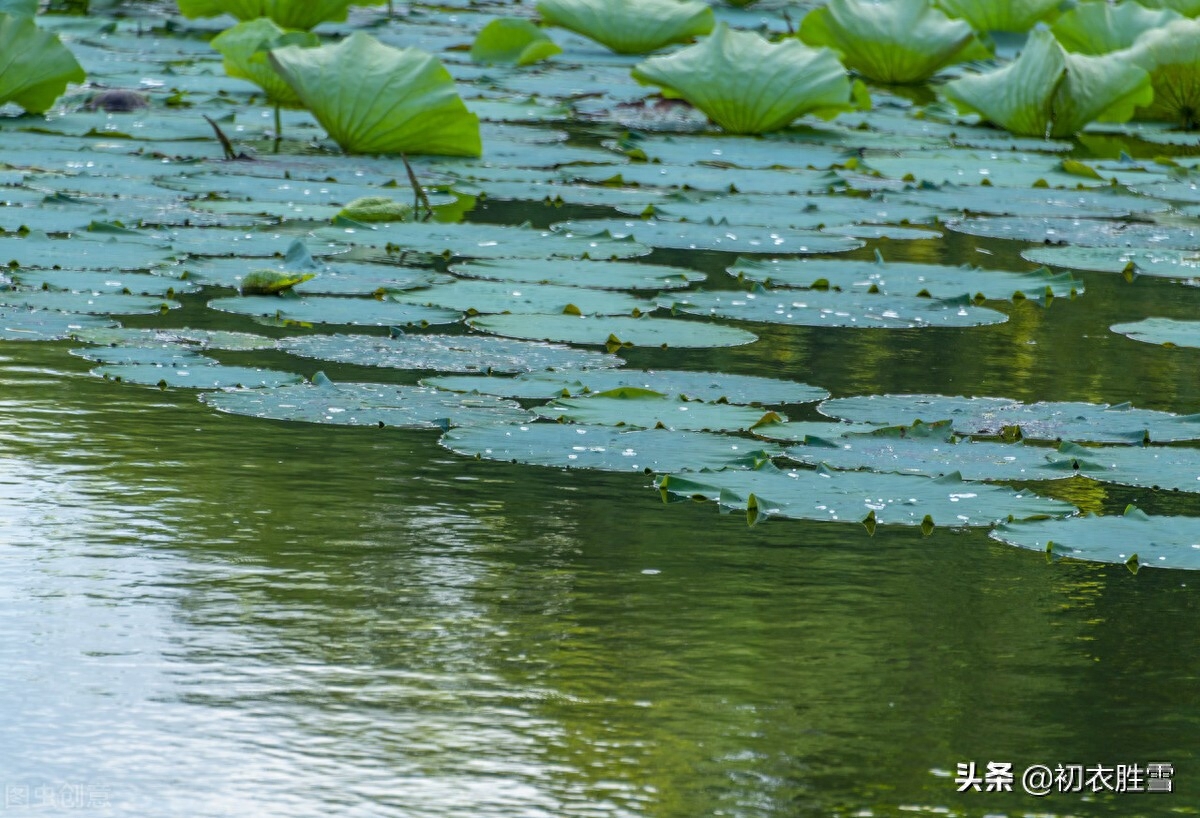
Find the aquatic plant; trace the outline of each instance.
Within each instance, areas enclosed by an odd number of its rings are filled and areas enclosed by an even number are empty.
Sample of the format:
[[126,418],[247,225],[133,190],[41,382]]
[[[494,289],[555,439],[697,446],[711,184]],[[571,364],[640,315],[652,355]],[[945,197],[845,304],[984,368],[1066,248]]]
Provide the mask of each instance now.
[[674,43],[686,42],[712,31],[714,24],[713,12],[706,4],[697,0],[540,0],[537,5],[538,12],[547,24],[563,27],[596,41],[620,54],[642,54],[652,52]]
[[866,78],[885,83],[903,84],[922,82],[946,66],[957,62],[989,58],[991,54],[968,23],[962,20],[951,20],[929,0],[898,0],[885,4],[861,0],[832,0],[805,15],[798,32],[801,40],[811,46],[828,46],[839,52],[845,65]]
[[1174,21],[1164,27],[1145,32],[1123,55],[1148,72],[1154,95],[1153,99],[1140,104],[1135,114],[1135,118],[1171,122],[1188,130],[1200,126],[1200,20],[1185,20]]
[[300,105],[300,100],[291,87],[269,63],[269,53],[271,49],[292,45],[304,47],[315,47],[320,45],[320,38],[310,32],[283,29],[268,18],[260,18],[250,21],[242,22],[222,32],[210,41],[210,45],[224,56],[224,69],[229,76],[250,80],[262,88],[271,103],[294,106]]
[[415,48],[395,49],[360,31],[333,45],[310,49],[292,45],[270,51],[269,61],[326,131],[348,153],[371,154],[415,153],[476,156],[482,153],[478,118],[468,110],[458,94],[452,77],[435,56]]
[[1103,54],[1130,47],[1143,32],[1162,27],[1183,17],[1177,12],[1167,8],[1152,10],[1137,2],[1110,3],[1105,0],[1095,0],[1081,3],[1062,15],[1051,25],[1051,30],[1061,45],[1069,51],[1087,54]]
[[562,48],[552,41],[546,33],[531,21],[521,18],[504,17],[492,20],[477,35],[470,52],[472,59],[477,62],[522,66],[539,62],[562,52]]
[[993,0],[937,0],[937,5],[951,17],[964,19],[976,30],[982,32],[1027,32],[1037,23],[1054,15],[1060,6],[1060,0],[1007,0],[1000,2]]
[[989,73],[962,77],[946,84],[942,92],[964,112],[976,112],[992,123],[1015,134],[1048,138],[1070,136],[1092,121],[1123,122],[1132,118],[1135,107],[1149,105],[1154,96],[1148,73],[1129,60],[1118,55],[1094,56],[1067,53],[1048,30],[1040,29],[1031,33],[1025,49],[1011,64]]
[[32,18],[0,14],[0,53],[4,54],[3,65],[0,69],[0,104],[12,101],[31,113],[42,113],[50,108],[71,82],[84,82],[86,74],[69,49],[61,43],[57,35],[40,30]]
[[853,86],[835,53],[830,48],[811,48],[792,38],[772,44],[757,33],[734,31],[722,23],[702,42],[669,55],[651,58],[636,65],[631,74],[640,82],[662,86],[667,93],[684,98],[729,133],[757,134],[780,130],[802,115],[813,114],[828,119],[857,106],[852,97],[858,94],[858,106],[864,105],[865,88]]
[[349,0],[177,0],[180,13],[189,18],[210,17],[227,14],[244,21],[267,17],[285,29],[308,30],[321,23],[345,21],[350,5],[368,5],[372,3]]

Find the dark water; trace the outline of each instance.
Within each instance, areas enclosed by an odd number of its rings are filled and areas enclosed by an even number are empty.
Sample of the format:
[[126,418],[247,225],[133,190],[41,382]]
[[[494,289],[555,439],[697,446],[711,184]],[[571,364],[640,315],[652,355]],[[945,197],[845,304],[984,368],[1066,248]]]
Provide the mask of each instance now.
[[[992,542],[981,532],[918,532],[772,520],[749,529],[744,518],[694,503],[663,504],[647,479],[471,461],[441,450],[430,433],[285,424],[215,414],[188,393],[118,385],[91,377],[65,344],[4,344],[0,369],[0,815],[277,816],[877,816],[910,814],[1103,816],[1195,814],[1199,806],[1200,662],[1193,646],[1199,596],[1191,573],[1060,562]],[[1155,315],[1194,315],[1200,291],[1165,282],[1095,274],[1083,299],[1009,305],[1010,323],[974,330],[893,332],[759,328],[761,342],[735,350],[631,354],[631,363],[775,374],[825,386],[838,395],[899,390],[1114,402],[1185,412],[1200,411],[1196,350],[1164,350],[1107,333],[1109,323]],[[956,793],[958,762],[1066,765],[1174,763],[1174,794],[1076,794]],[[1200,514],[1200,500],[1068,480],[1051,491],[1093,510],[1118,511],[1131,501],[1148,510]],[[1009,245],[993,244],[988,258],[952,235],[939,251],[945,260],[1026,269]],[[690,260],[715,274],[728,259],[710,254]]]

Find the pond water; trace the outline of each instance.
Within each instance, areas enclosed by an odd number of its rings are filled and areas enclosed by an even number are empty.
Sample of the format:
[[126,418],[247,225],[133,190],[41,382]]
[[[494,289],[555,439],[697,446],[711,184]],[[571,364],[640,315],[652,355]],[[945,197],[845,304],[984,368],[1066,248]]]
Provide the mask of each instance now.
[[[91,375],[94,364],[69,354],[79,341],[0,344],[0,815],[279,816],[643,816],[647,818],[938,815],[1150,816],[1196,814],[1199,661],[1187,642],[1200,606],[1194,573],[1058,560],[997,542],[983,529],[893,527],[777,520],[752,525],[707,503],[665,503],[648,475],[564,470],[465,458],[438,446],[438,432],[289,423],[215,412],[188,390],[125,385]],[[1199,351],[1139,343],[1107,330],[1115,322],[1196,315],[1200,289],[1165,279],[1078,271],[1083,297],[992,303],[1009,321],[967,329],[864,330],[747,324],[759,341],[727,349],[623,349],[628,366],[767,375],[822,386],[834,395],[932,393],[1135,405],[1185,414],[1200,411]],[[1076,793],[956,792],[959,764],[1031,766],[1174,764],[1174,793]],[[950,232],[938,240],[876,241],[851,255],[1024,270],[1023,244]],[[1037,489],[1093,513],[1118,514],[1128,503],[1154,514],[1200,515],[1196,496],[1068,478]],[[122,318],[127,325],[251,331],[276,337],[292,332],[205,307],[230,288],[203,287],[169,315]],[[307,360],[272,351],[212,353],[225,363],[272,365],[310,377],[414,383],[417,374]],[[511,224],[612,215],[609,209],[483,202],[467,220]],[[658,250],[646,261],[708,272],[710,290],[741,288],[724,270],[736,254]],[[793,421],[817,418],[812,405],[787,408]]]

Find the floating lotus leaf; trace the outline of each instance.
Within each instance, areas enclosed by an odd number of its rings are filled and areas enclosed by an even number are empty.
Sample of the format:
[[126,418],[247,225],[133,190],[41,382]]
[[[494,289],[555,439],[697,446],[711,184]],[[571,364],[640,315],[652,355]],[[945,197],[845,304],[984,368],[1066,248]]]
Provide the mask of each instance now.
[[1019,429],[1021,438],[1036,440],[1137,444],[1149,441],[1168,442],[1200,439],[1200,416],[1183,416],[1161,411],[1137,409],[1127,404],[1114,405],[1073,402],[1043,402],[1028,404],[1003,398],[970,398],[933,395],[872,395],[828,400],[817,407],[822,414],[854,422],[873,423],[890,426],[905,425],[917,420],[926,421],[950,420],[955,432],[962,435],[983,436],[1011,436]]
[[[784,423],[764,423],[754,428],[753,435],[773,440],[820,445],[827,445],[846,439],[854,439],[866,435],[888,434],[894,429],[914,429],[921,424],[901,427],[882,427],[877,425],[831,421],[792,421]],[[932,428],[942,428],[937,424],[927,424]],[[941,434],[937,439],[944,439],[948,434]]]
[[660,427],[670,430],[709,431],[746,431],[763,422],[786,422],[786,417],[757,408],[730,404],[716,404],[674,399],[653,391],[630,387],[619,388],[584,397],[558,399],[534,409],[540,416],[563,422],[651,429]]
[[704,3],[693,0],[538,0],[537,9],[545,23],[565,28],[595,41],[620,54],[640,54],[654,51],[674,43],[685,42],[712,31],[714,23],[713,11]]
[[1186,249],[1161,249],[1149,247],[1130,248],[1114,247],[1085,247],[1063,246],[1059,247],[1033,247],[1022,251],[1022,257],[1032,262],[1073,269],[1118,273],[1130,272],[1148,276],[1181,279],[1189,279],[1200,276],[1200,253]]
[[[986,74],[967,76],[948,82],[943,88],[944,94],[964,112],[976,112],[993,123],[1015,134],[1042,137],[1069,137],[1092,121],[1124,122],[1133,117],[1135,107],[1148,105],[1156,97],[1148,74],[1125,57],[1116,55],[1092,56],[1067,53],[1048,30],[1040,29],[1032,32],[1021,55],[1011,64]],[[990,3],[995,8],[1009,7],[1007,3]]]
[[547,34],[527,19],[508,17],[493,19],[477,35],[470,52],[472,59],[477,62],[493,64],[509,64],[519,66],[534,64],[562,52],[562,48],[553,42]]
[[184,328],[162,329],[110,328],[87,328],[70,334],[73,339],[87,343],[131,347],[172,347],[187,351],[220,350],[243,351],[269,349],[275,346],[275,340],[255,334],[214,330]]
[[[818,138],[795,132],[783,132],[762,136],[741,136],[732,134],[676,135],[634,135],[604,144],[621,155],[654,164],[592,170],[609,174],[599,179],[606,179],[616,173],[631,174],[629,182],[672,187],[690,184],[690,175],[694,170],[702,180],[706,172],[724,170],[723,178],[729,181],[716,188],[726,192],[731,184],[737,185],[743,169],[788,169],[799,175],[783,192],[797,192],[810,189],[814,182],[816,171],[809,173],[805,169],[825,169],[844,162],[846,146],[830,144],[829,135],[822,132]],[[823,190],[829,184],[827,174],[819,174],[827,180],[819,189]],[[589,168],[577,168],[574,172],[587,173]],[[717,163],[716,167],[706,168],[703,163]]]
[[199,360],[194,363],[189,359],[176,360],[168,364],[126,364],[101,366],[91,371],[96,375],[119,382],[151,386],[198,389],[255,388],[280,386],[301,381],[300,375],[261,368],[223,365],[195,355]]
[[852,85],[835,53],[829,48],[812,49],[793,39],[772,44],[757,33],[735,31],[720,23],[709,38],[696,45],[666,56],[650,58],[632,69],[635,80],[659,86],[699,108],[726,131],[737,134],[757,134],[780,130],[807,113],[829,119],[858,105],[852,99]]
[[753,343],[758,337],[744,330],[708,322],[659,318],[616,316],[582,316],[558,314],[504,314],[483,316],[467,321],[474,328],[508,337],[602,346],[615,350],[627,346],[695,347],[699,348],[735,346]]
[[1092,55],[1103,54],[1128,48],[1144,32],[1161,27],[1181,18],[1179,13],[1170,9],[1152,10],[1146,7],[1152,3],[1132,2],[1111,3],[1106,0],[1091,0],[1080,3],[1063,14],[1051,25],[1051,30],[1060,44],[1069,51]]
[[456,391],[471,391],[513,398],[542,399],[607,391],[625,387],[649,390],[679,399],[738,404],[761,404],[768,405],[795,404],[819,401],[829,397],[826,390],[797,382],[764,377],[721,373],[662,370],[650,371],[620,369],[583,372],[536,373],[510,378],[487,376],[454,376],[422,379],[425,384]]
[[993,0],[937,0],[937,5],[950,16],[966,20],[978,32],[1026,32],[1038,22],[1051,16],[1060,6],[1059,0],[1007,0],[1000,2]]
[[0,306],[0,340],[42,341],[63,339],[83,330],[111,326],[111,322],[107,319],[92,315],[63,313],[55,311],[35,310]]
[[165,344],[157,346],[96,346],[69,350],[70,353],[86,360],[107,365],[145,365],[168,366],[207,366],[216,363],[213,359],[206,358],[195,351],[174,344]]
[[875,524],[920,526],[927,532],[937,526],[955,528],[992,525],[1000,521],[1066,515],[1076,510],[1071,505],[1003,487],[963,482],[956,474],[934,479],[924,477],[859,471],[833,472],[824,469],[783,471],[766,464],[755,470],[728,470],[664,476],[656,482],[664,496],[711,499],[726,508],[746,511],[751,524],[767,517],[845,522],[865,522],[872,531]]
[[460,454],[502,461],[563,468],[642,473],[647,472],[685,471],[732,466],[736,463],[752,464],[775,454],[777,448],[739,437],[701,432],[674,431],[663,429],[619,430],[609,426],[575,424],[531,423],[522,425],[479,425],[450,430],[441,437],[441,445]]
[[798,33],[800,39],[812,46],[828,46],[840,53],[845,66],[876,82],[905,84],[922,82],[952,63],[990,58],[990,51],[982,44],[969,24],[961,20],[951,20],[928,0],[898,0],[884,4],[862,0],[831,0],[805,15]]
[[554,313],[627,315],[655,309],[653,302],[625,293],[548,284],[514,284],[502,282],[454,280],[428,288],[393,294],[388,299],[404,303],[433,306],[470,313]]
[[1190,130],[1200,125],[1200,20],[1185,19],[1145,32],[1122,58],[1129,60],[1149,73],[1154,98],[1140,102],[1135,116],[1139,119],[1166,121]]
[[236,414],[277,420],[357,426],[369,426],[426,429],[431,428],[445,429],[452,426],[519,422],[529,419],[529,414],[513,402],[488,396],[469,396],[416,386],[369,383],[333,383],[319,373],[312,382],[270,388],[209,393],[201,396],[202,401],[220,411]]
[[840,470],[866,469],[877,472],[908,474],[938,477],[957,472],[965,480],[979,481],[1056,479],[1065,475],[1061,473],[1047,473],[1047,449],[1017,443],[955,442],[935,438],[887,437],[871,435],[843,436],[832,441],[810,440],[807,445],[789,448],[785,453],[787,457],[800,463],[813,466],[823,465]]
[[[612,185],[637,185],[659,189],[684,189],[725,194],[734,190],[744,193],[785,194],[825,193],[844,184],[842,177],[832,171],[782,168],[775,169],[686,165],[674,160],[671,164],[652,163],[621,166],[619,170],[610,166],[564,168],[563,172],[572,179]],[[781,159],[780,150],[788,146],[767,142],[775,159]],[[719,140],[714,135],[709,141],[718,145],[734,137]],[[718,157],[725,153],[717,148]],[[712,161],[726,161],[713,157]]]
[[1200,321],[1180,320],[1157,317],[1134,322],[1114,324],[1110,328],[1113,332],[1125,335],[1135,340],[1172,347],[1200,348]]
[[1175,249],[1194,251],[1200,244],[1200,231],[1190,225],[1145,223],[1115,220],[1054,218],[999,217],[968,219],[947,225],[954,231],[973,235],[1043,243],[1112,248],[1145,247],[1161,248],[1160,252]]
[[409,153],[478,156],[482,153],[478,118],[468,110],[457,93],[452,77],[435,56],[414,48],[398,49],[387,46],[363,32],[356,32],[336,44],[312,49],[292,45],[270,51],[270,62],[335,141],[348,153],[375,154]]
[[356,199],[347,204],[337,215],[342,218],[364,223],[407,221],[413,217],[413,209],[411,205],[398,202],[387,196],[370,196]]
[[474,223],[454,224],[395,223],[373,229],[330,227],[316,231],[319,236],[359,245],[391,249],[396,252],[418,252],[472,258],[542,258],[549,257],[606,259],[611,258],[628,258],[649,254],[650,248],[631,239],[600,234],[596,231],[567,235],[529,227]]
[[1061,158],[1016,150],[1004,152],[956,148],[899,151],[868,151],[859,167],[896,180],[904,179],[936,185],[954,184],[972,186],[1029,188],[1034,185],[1073,188],[1110,186],[1107,179],[1089,179],[1063,171]]
[[775,290],[767,291],[761,289],[757,292],[703,292],[660,295],[659,305],[692,314],[785,325],[898,329],[903,328],[980,326],[1006,322],[1008,317],[1002,313],[972,304],[965,294],[957,299],[938,299],[856,292]]
[[939,187],[921,186],[891,195],[893,201],[910,202],[947,211],[979,215],[1010,215],[1026,217],[1118,217],[1168,211],[1170,207],[1167,202],[1110,188],[1086,189],[1025,188],[1004,186],[966,185],[944,185]]
[[291,354],[333,362],[409,370],[431,370],[467,373],[514,373],[547,370],[571,370],[622,366],[623,361],[616,356],[555,345],[497,338],[492,336],[405,335],[389,338],[358,335],[309,335],[281,340],[278,345]]
[[325,21],[337,22],[345,20],[350,5],[360,4],[355,0],[178,0],[179,12],[188,18],[209,17],[227,14],[244,21],[264,17],[269,18],[283,28],[307,30]]
[[161,297],[107,293],[76,292],[59,290],[0,290],[0,305],[11,307],[22,307],[40,310],[54,310],[80,314],[113,315],[154,314],[179,307],[180,303]]
[[1200,449],[1190,447],[1156,446],[1085,447],[1072,443],[1063,443],[1048,459],[1047,469],[1062,474],[1083,476],[1102,482],[1153,489],[1200,493]]
[[658,219],[680,219],[701,223],[706,222],[734,226],[761,226],[804,229],[823,228],[827,229],[867,222],[886,224],[932,221],[944,213],[941,209],[879,195],[866,198],[850,196],[731,194],[730,195],[698,198],[692,195],[674,196],[653,205],[652,211]]
[[457,323],[462,317],[460,312],[413,305],[401,304],[385,299],[311,296],[303,298],[286,298],[275,296],[249,296],[215,299],[208,303],[210,309],[288,322],[298,322],[308,324],[330,324],[392,326],[446,324]]
[[1013,300],[1018,298],[1041,299],[1049,296],[1070,297],[1084,292],[1084,283],[1067,273],[1054,275],[1043,269],[1027,273],[1020,273],[943,265],[906,262],[885,262],[879,256],[875,262],[859,261],[796,259],[738,259],[726,271],[740,280],[752,281],[774,286],[840,290],[930,297],[936,299],[956,298],[966,294],[974,299]]
[[262,88],[269,101],[287,105],[300,105],[300,99],[292,88],[272,67],[268,59],[270,50],[290,45],[306,48],[317,47],[322,43],[317,35],[302,31],[288,31],[266,17],[242,22],[224,31],[210,41],[210,45],[224,56],[224,69],[229,76],[250,80]]
[[40,30],[31,16],[14,16],[0,13],[0,53],[4,54],[3,65],[0,69],[0,104],[14,102],[30,113],[42,113],[50,108],[70,83],[82,83],[86,78],[86,74],[68,48],[62,44],[57,35]]
[[654,290],[683,288],[706,279],[706,274],[688,268],[664,266],[612,260],[501,259],[462,262],[450,265],[449,270],[456,275],[472,278],[511,282],[543,283],[585,288],[626,290],[631,289],[650,289]]
[[864,246],[860,240],[826,234],[814,230],[786,229],[706,223],[668,222],[648,220],[599,219],[558,223],[552,227],[565,235],[583,237],[602,231],[612,236],[660,248],[715,250],[750,253],[805,254],[846,252]]
[[95,293],[119,293],[170,298],[176,294],[193,292],[199,289],[195,284],[161,275],[115,271],[65,270],[21,270],[14,272],[13,279],[23,287]]
[[1146,566],[1193,570],[1200,569],[1200,517],[1150,516],[1130,506],[1122,516],[1086,516],[1072,519],[1014,523],[1001,526],[991,532],[993,538],[1008,544],[1047,553],[1056,558],[1067,558],[1128,565],[1133,571]]

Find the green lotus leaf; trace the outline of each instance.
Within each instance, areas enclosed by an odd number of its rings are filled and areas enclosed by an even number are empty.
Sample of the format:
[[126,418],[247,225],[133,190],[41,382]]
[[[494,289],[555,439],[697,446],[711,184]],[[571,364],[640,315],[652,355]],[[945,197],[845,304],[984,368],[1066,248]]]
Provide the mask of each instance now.
[[1004,543],[1047,553],[1056,558],[1067,558],[1127,565],[1133,571],[1145,566],[1193,570],[1200,569],[1200,520],[1195,517],[1150,516],[1131,506],[1120,516],[1090,516],[1061,520],[1046,520],[1002,525],[991,532],[990,536]]
[[210,309],[278,321],[311,324],[334,324],[388,326],[420,326],[455,323],[461,319],[460,312],[379,300],[372,298],[352,298],[333,296],[315,296],[302,298],[261,295],[252,295],[242,297],[214,299],[208,303]]
[[270,62],[329,134],[347,153],[370,154],[410,153],[479,156],[482,152],[478,117],[467,110],[448,71],[435,56],[415,48],[398,49],[386,45],[360,31],[331,46],[308,48],[292,45],[269,51]]
[[951,20],[928,0],[897,0],[884,4],[862,0],[830,0],[805,16],[798,32],[800,39],[811,46],[828,46],[841,54],[843,63],[852,70],[869,79],[884,83],[903,84],[922,82],[948,65],[969,60],[988,59],[991,55],[969,24],[961,20]]
[[1190,130],[1200,125],[1200,20],[1185,19],[1174,22],[1164,27],[1145,32],[1123,56],[1148,72],[1153,89],[1153,99],[1140,103],[1135,118],[1175,123]]
[[750,524],[769,517],[857,523],[921,526],[924,531],[939,526],[954,528],[991,525],[1006,520],[1062,516],[1076,511],[1072,505],[1004,487],[964,482],[956,473],[939,478],[860,471],[798,470],[782,471],[767,463],[754,470],[729,470],[665,476],[655,482],[666,500],[668,495],[713,500],[723,507],[746,511]]
[[92,370],[92,374],[114,381],[164,388],[212,389],[273,387],[301,382],[302,378],[296,374],[255,367],[224,365],[197,355],[189,358],[174,359],[164,363],[103,365]]
[[405,221],[413,217],[413,206],[395,200],[386,196],[368,196],[358,198],[348,203],[336,216],[362,223]]
[[1125,273],[1183,280],[1200,278],[1200,255],[1193,250],[1147,247],[1109,247],[1041,246],[1022,250],[1022,257],[1032,262],[1073,269],[1115,273]]
[[250,80],[262,88],[269,100],[274,103],[292,106],[300,105],[300,100],[289,84],[274,70],[269,61],[269,53],[271,49],[292,45],[300,47],[315,47],[320,45],[320,37],[309,32],[285,30],[268,18],[260,18],[243,22],[224,31],[210,41],[210,45],[223,55],[225,72],[230,76]]
[[677,319],[619,316],[592,316],[559,314],[510,314],[488,315],[472,319],[468,323],[475,328],[507,337],[604,346],[613,350],[628,346],[652,346],[694,348],[737,346],[756,342],[757,336],[745,330],[701,321],[686,321]]
[[119,315],[152,314],[180,307],[179,303],[162,297],[111,293],[76,292],[64,290],[0,290],[0,305],[45,310],[54,310],[71,313],[99,315]]
[[686,42],[712,31],[714,23],[713,11],[706,4],[697,0],[538,0],[537,9],[545,23],[568,29],[598,42],[615,52],[623,54],[642,54],[652,52],[674,43]]
[[1187,17],[1194,17],[1200,14],[1200,0],[1137,0],[1140,4],[1152,9],[1169,9],[1177,12]]
[[185,328],[163,329],[119,328],[82,329],[71,334],[72,339],[83,342],[108,346],[155,348],[168,347],[184,352],[196,352],[210,349],[240,351],[269,349],[275,346],[275,340],[260,335],[236,332]]
[[103,317],[92,315],[0,306],[0,340],[38,341],[47,340],[56,340],[71,337],[76,333],[90,329],[97,330],[112,326],[111,321]]
[[349,7],[353,5],[366,5],[359,0],[178,0],[179,12],[187,18],[211,17],[228,14],[240,20],[247,21],[259,18],[269,18],[283,28],[307,30],[323,22],[338,22],[346,20]]
[[1200,348],[1200,321],[1181,320],[1155,317],[1133,322],[1121,323],[1110,326],[1110,330],[1116,333],[1125,335],[1134,340],[1171,347]]
[[39,4],[39,0],[3,0],[0,3],[0,13],[7,14],[16,17],[20,16],[29,17],[35,16],[38,10]]
[[1040,29],[1031,33],[1024,50],[1013,63],[989,73],[962,77],[945,84],[943,94],[965,112],[976,112],[993,123],[1015,134],[1049,138],[1069,137],[1093,121],[1124,122],[1132,118],[1135,107],[1148,105],[1154,97],[1149,74],[1125,57],[1118,55],[1092,56],[1067,53],[1048,30]]
[[966,20],[978,32],[1026,32],[1038,22],[1052,16],[1060,6],[1060,0],[936,0],[938,6],[949,16]]
[[684,431],[746,431],[763,422],[787,422],[785,417],[750,406],[683,401],[649,390],[631,387],[619,388],[584,397],[562,398],[535,408],[539,416],[563,422],[648,429],[661,428]]
[[297,285],[315,277],[314,273],[289,273],[265,268],[252,271],[243,277],[239,288],[242,295],[269,295],[278,294],[290,290]]
[[469,313],[548,313],[634,315],[653,310],[655,306],[652,301],[638,298],[629,293],[549,284],[517,284],[480,280],[452,280],[426,288],[391,294],[388,299],[404,303],[433,306]]
[[1046,470],[1046,449],[1017,443],[975,442],[952,442],[941,438],[895,437],[880,435],[841,436],[834,442],[811,438],[805,445],[789,448],[785,456],[800,463],[843,470],[867,469],[875,472],[909,474],[937,477],[958,473],[964,480],[979,481],[1059,479],[1063,474]]
[[[1147,8],[1151,3],[1131,2],[1110,3],[1106,0],[1091,0],[1078,4],[1058,18],[1051,26],[1051,30],[1061,45],[1068,51],[1094,55],[1103,54],[1128,48],[1144,32],[1161,27],[1181,18],[1179,13],[1168,8],[1153,10]],[[1198,10],[1200,10],[1200,2],[1194,2]]]
[[632,76],[640,82],[662,86],[666,92],[681,97],[699,109],[730,134],[759,134],[780,130],[807,113],[828,119],[859,106],[851,99],[856,92],[835,53],[829,48],[813,49],[792,38],[772,44],[756,33],[735,31],[722,23],[702,42],[666,56],[650,58],[634,67]]
[[82,83],[86,78],[86,74],[69,49],[61,43],[57,35],[40,30],[32,17],[0,14],[0,54],[4,55],[0,75],[0,104],[14,102],[30,113],[42,113],[50,108],[70,83]]
[[477,35],[470,52],[472,59],[479,63],[496,64],[529,65],[546,59],[562,52],[562,48],[552,41],[547,34],[531,21],[521,18],[503,17],[491,21]]
[[1054,244],[1066,244],[1084,247],[1121,249],[1151,247],[1164,254],[1171,250],[1183,250],[1194,256],[1200,232],[1193,224],[1166,226],[1158,223],[1121,220],[1073,218],[1057,217],[1049,218],[997,217],[966,219],[948,224],[949,229],[970,235]]
[[508,282],[545,283],[587,288],[608,289],[648,289],[652,290],[686,288],[691,283],[705,280],[706,274],[691,269],[613,260],[568,260],[567,259],[505,259],[462,262],[450,265],[449,271],[459,276]]

